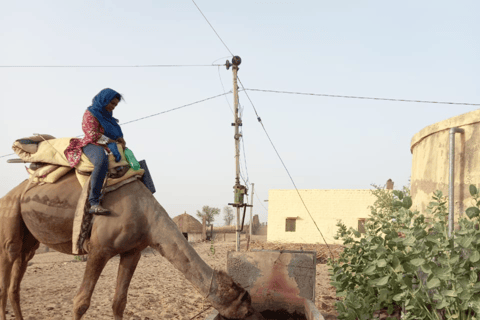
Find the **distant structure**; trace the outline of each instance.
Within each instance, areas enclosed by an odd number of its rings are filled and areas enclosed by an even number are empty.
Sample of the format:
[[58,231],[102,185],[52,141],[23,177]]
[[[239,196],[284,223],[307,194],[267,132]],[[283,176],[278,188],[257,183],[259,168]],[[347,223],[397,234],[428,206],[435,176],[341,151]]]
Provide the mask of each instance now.
[[188,241],[194,241],[203,240],[202,231],[202,224],[196,219],[190,215],[185,212],[185,213],[177,216],[172,219],[176,224],[178,228]]
[[386,189],[389,190],[393,190],[394,186],[394,182],[390,179],[388,179],[386,185]]
[[365,233],[364,224],[371,212],[369,206],[373,205],[376,199],[371,189],[349,190],[334,189],[326,190],[313,190],[299,190],[299,191],[308,208],[311,215],[307,212],[296,190],[269,190],[268,226],[267,237],[267,242],[314,243],[325,243],[315,224],[320,229],[326,242],[330,244],[340,244],[343,242],[334,238],[338,229],[336,225],[339,219],[348,227]]

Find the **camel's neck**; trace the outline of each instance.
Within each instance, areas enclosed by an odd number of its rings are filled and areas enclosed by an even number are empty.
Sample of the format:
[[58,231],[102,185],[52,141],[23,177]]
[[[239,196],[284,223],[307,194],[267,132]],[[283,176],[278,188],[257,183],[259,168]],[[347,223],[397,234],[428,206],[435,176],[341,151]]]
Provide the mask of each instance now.
[[151,214],[148,218],[150,227],[150,246],[157,250],[185,276],[196,288],[203,297],[208,297],[214,308],[218,310],[221,314],[229,318],[242,318],[251,311],[250,300],[244,289],[235,284],[231,278],[225,272],[214,272],[211,267],[207,265],[187,241],[176,225],[157,201],[152,206]]
[[206,295],[209,289],[213,270],[210,266],[206,264],[178,229],[174,221],[168,215],[161,205],[155,201],[153,215],[149,217],[150,223],[150,246],[157,250],[179,270],[183,273],[188,280],[199,290],[202,295]]

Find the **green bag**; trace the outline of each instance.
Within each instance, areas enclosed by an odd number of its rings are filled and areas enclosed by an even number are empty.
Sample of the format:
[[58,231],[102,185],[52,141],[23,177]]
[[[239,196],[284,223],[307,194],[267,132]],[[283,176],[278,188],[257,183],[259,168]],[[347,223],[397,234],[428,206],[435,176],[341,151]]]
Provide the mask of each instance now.
[[125,151],[125,155],[126,159],[129,164],[130,167],[135,171],[139,170],[140,169],[140,165],[138,161],[136,159],[133,153],[130,149],[126,148]]

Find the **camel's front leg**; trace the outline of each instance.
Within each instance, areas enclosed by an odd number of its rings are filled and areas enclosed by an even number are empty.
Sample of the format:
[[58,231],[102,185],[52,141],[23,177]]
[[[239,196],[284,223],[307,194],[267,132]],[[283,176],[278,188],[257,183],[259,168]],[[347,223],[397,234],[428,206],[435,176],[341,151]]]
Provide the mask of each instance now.
[[129,286],[131,280],[139,260],[141,256],[141,251],[137,250],[121,254],[121,258],[118,271],[116,289],[112,306],[115,320],[119,320],[123,319],[123,314],[126,306],[127,300],[127,294]]
[[89,308],[92,294],[99,277],[105,266],[108,261],[112,256],[105,253],[93,250],[94,251],[90,253],[88,258],[84,276],[81,286],[73,301],[73,320],[80,320],[81,318]]

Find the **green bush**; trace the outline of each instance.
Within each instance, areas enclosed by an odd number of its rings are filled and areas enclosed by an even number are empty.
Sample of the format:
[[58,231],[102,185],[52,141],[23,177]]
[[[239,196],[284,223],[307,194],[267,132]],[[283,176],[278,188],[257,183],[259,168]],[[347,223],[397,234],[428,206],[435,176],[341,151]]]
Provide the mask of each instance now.
[[391,315],[395,312],[401,311],[403,319],[480,319],[480,285],[478,278],[480,263],[480,232],[478,228],[480,210],[479,191],[475,186],[470,186],[470,192],[476,204],[466,210],[467,217],[458,218],[458,229],[452,238],[448,238],[448,214],[445,199],[440,191],[435,192],[427,211],[428,219],[417,211],[411,211],[412,201],[407,188],[402,191],[388,191],[377,187],[373,192],[377,199],[371,209],[371,214],[365,224],[366,233],[362,235],[357,231],[339,222],[336,239],[342,239],[345,249],[337,261],[329,261],[332,284],[336,289],[337,295],[343,299],[336,304],[340,319],[374,319],[375,311],[386,310]]

